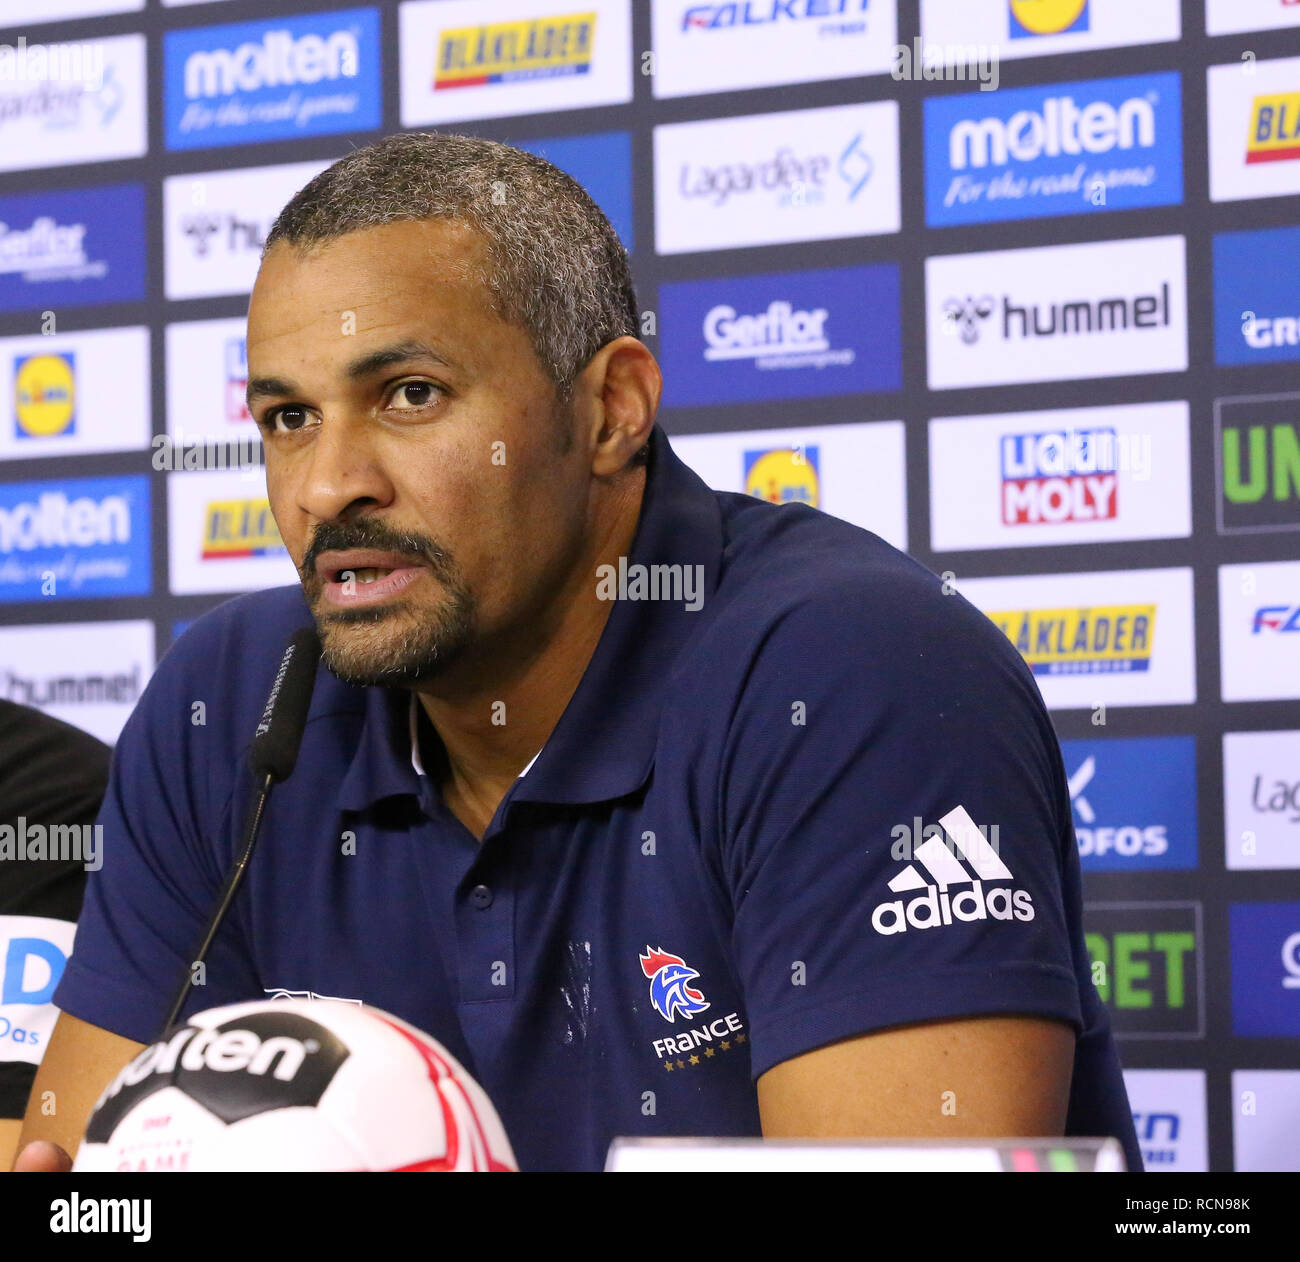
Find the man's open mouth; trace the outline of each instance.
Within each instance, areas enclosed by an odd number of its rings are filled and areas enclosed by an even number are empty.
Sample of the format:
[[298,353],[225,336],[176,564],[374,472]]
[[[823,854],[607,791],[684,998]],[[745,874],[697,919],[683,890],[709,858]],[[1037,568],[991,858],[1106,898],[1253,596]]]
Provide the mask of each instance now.
[[327,607],[351,608],[379,603],[404,590],[429,570],[424,561],[398,554],[359,549],[322,553],[316,560],[316,573],[322,584],[322,598]]

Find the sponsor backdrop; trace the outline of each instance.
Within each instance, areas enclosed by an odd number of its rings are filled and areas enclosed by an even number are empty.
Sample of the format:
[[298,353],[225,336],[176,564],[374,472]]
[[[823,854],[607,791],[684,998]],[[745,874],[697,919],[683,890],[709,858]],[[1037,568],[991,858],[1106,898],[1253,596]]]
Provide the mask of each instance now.
[[[244,309],[266,231],[287,197],[336,157],[387,132],[444,126],[509,141],[548,157],[589,189],[633,255],[647,340],[666,369],[664,422],[680,452],[713,486],[832,512],[905,548],[991,617],[1029,661],[1061,736],[1085,884],[1087,941],[1118,1036],[1150,1170],[1300,1169],[1300,448],[1300,0],[581,0],[374,0],[5,0],[0,7],[0,690],[114,740],[159,657],[197,616],[231,594],[295,579],[266,500],[257,433],[245,407]],[[32,1002],[11,953],[4,1002]],[[61,969],[66,942],[41,946],[50,974]]]

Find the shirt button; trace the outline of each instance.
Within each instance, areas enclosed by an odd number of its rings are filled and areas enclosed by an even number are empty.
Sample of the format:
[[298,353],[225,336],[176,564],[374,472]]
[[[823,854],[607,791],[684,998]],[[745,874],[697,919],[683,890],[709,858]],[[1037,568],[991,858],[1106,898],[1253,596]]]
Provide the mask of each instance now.
[[473,906],[479,909],[485,909],[491,906],[493,899],[493,892],[488,886],[480,884],[473,888],[470,893],[470,901]]

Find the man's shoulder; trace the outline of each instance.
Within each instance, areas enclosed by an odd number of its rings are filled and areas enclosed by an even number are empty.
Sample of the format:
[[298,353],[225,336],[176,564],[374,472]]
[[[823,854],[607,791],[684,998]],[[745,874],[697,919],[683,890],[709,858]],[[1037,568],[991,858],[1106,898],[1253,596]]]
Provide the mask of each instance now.
[[838,651],[820,663],[824,669],[877,667],[894,673],[912,663],[919,669],[931,667],[935,654],[990,657],[1005,663],[1020,662],[1018,654],[994,624],[959,594],[958,584],[931,571],[877,535],[812,508],[795,505],[776,507],[745,496],[719,494],[725,541],[714,616],[699,646],[728,640],[734,650],[759,649],[776,641],[784,652],[817,651],[829,645]]

